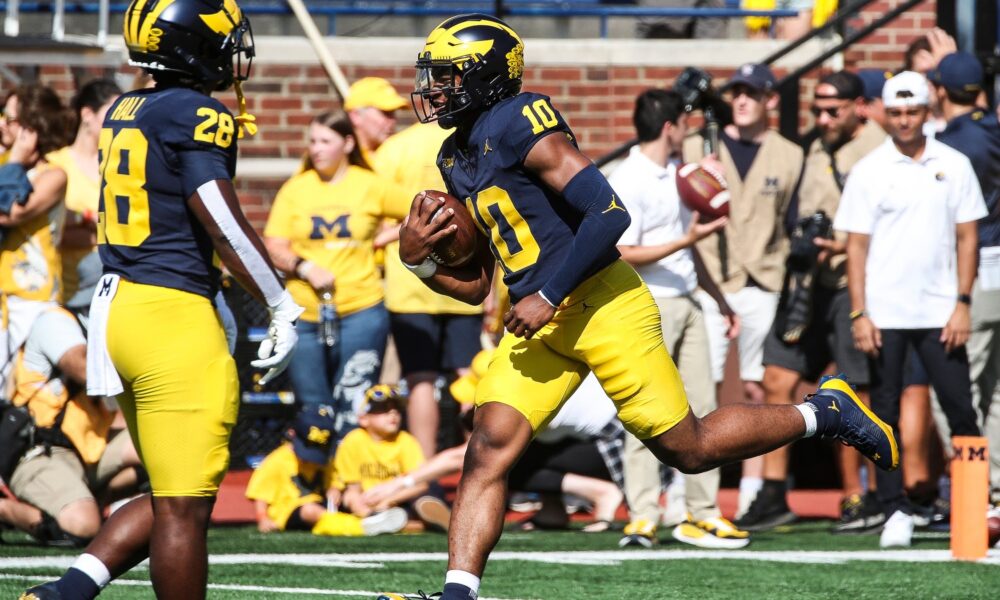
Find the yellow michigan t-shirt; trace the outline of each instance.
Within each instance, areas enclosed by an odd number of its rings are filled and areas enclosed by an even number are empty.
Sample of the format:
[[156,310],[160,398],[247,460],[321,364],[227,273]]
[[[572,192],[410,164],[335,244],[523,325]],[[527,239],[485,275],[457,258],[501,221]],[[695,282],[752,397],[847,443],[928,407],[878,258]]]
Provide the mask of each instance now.
[[[383,300],[383,287],[375,263],[375,253],[372,243],[382,218],[402,219],[408,213],[412,196],[363,168],[351,166],[341,178],[334,182],[324,182],[314,169],[294,176],[284,184],[277,194],[264,231],[264,236],[288,239],[295,254],[333,273],[336,277],[334,298],[339,314],[343,316],[371,307]],[[302,318],[308,321],[318,321],[318,295],[306,281],[292,278],[288,283],[288,290],[298,304],[306,308]]]
[[264,501],[268,505],[267,516],[283,530],[288,519],[296,508],[311,503],[325,503],[324,493],[331,485],[334,471],[332,459],[326,468],[307,462],[300,462],[294,453],[293,445],[289,442],[280,446],[269,454],[253,473],[247,487],[245,494],[248,499]]
[[345,486],[359,482],[363,491],[412,471],[424,463],[425,458],[418,442],[412,435],[405,431],[400,431],[394,440],[376,441],[366,430],[359,428],[346,435],[337,450],[335,460],[335,466],[338,478]]

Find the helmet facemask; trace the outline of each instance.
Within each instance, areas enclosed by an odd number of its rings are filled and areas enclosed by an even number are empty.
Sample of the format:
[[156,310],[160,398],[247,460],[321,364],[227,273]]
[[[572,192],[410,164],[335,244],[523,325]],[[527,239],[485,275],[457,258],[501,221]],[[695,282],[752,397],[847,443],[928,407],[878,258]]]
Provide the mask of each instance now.
[[[469,110],[473,103],[473,98],[462,86],[462,73],[458,65],[451,60],[434,60],[427,57],[420,57],[417,62],[416,70],[415,91],[411,93],[411,103],[418,119],[423,123],[438,122],[442,128],[451,128],[456,125],[463,112]],[[466,57],[457,60],[464,62],[472,58]]]

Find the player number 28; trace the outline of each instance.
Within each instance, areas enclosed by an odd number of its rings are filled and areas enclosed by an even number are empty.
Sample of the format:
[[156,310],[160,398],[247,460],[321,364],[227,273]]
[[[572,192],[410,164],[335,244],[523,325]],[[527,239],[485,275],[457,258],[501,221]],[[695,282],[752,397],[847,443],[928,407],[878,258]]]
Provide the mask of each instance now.
[[[194,140],[214,144],[222,148],[227,148],[232,144],[235,127],[233,117],[227,113],[221,113],[209,107],[201,107],[196,111],[196,115],[205,119],[195,127]],[[215,127],[214,131],[209,130]]]
[[133,128],[124,128],[116,134],[110,129],[102,129],[99,138],[100,163],[99,170],[104,181],[102,192],[102,209],[99,215],[98,242],[126,246],[138,246],[150,235],[149,204],[148,193],[145,188],[148,142],[141,130]]
[[545,130],[556,126],[558,121],[554,111],[545,99],[540,99],[529,105],[523,106],[522,114],[527,118],[531,125],[533,134],[538,134]]

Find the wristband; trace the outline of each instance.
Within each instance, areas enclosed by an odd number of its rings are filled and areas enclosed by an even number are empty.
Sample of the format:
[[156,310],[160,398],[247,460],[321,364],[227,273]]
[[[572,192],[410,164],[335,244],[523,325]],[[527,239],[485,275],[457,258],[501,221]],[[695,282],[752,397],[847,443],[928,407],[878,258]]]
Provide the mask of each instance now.
[[438,264],[429,257],[427,257],[418,265],[412,265],[408,264],[404,261],[400,261],[405,267],[419,278],[423,279],[427,279],[431,277],[437,272]]
[[857,319],[868,315],[865,309],[859,309],[849,313],[849,317],[851,321],[857,320]]
[[971,305],[972,301],[972,298],[970,294],[959,294],[957,298],[958,302],[962,303],[966,305]]
[[411,475],[406,475],[399,478],[404,488],[411,488],[415,486],[416,482],[415,478]]
[[294,271],[297,276],[301,279],[305,279],[310,271],[314,265],[311,261],[305,260],[300,257],[296,262]]

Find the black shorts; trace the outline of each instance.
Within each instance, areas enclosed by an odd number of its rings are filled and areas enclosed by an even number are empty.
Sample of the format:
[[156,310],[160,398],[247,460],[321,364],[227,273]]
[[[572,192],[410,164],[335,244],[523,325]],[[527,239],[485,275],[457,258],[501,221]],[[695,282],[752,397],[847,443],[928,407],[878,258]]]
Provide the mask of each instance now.
[[480,337],[483,319],[481,315],[430,314],[420,313],[390,313],[391,332],[395,343],[403,376],[423,372],[445,373],[468,367],[474,357],[482,348]]
[[[818,285],[814,292],[812,321],[796,344],[784,343],[774,325],[764,342],[763,365],[772,365],[795,371],[808,381],[817,381],[832,360],[838,371],[844,373],[850,382],[857,385],[866,386],[871,382],[869,360],[863,353],[855,348],[851,328],[849,292],[847,288],[833,290]],[[785,308],[779,304],[779,316]],[[784,322],[782,318],[776,318],[775,323]]]
[[[301,515],[301,505],[293,511],[286,522],[285,531],[312,531],[313,526],[304,521]],[[325,509],[325,507],[317,503],[316,506],[320,506]]]

